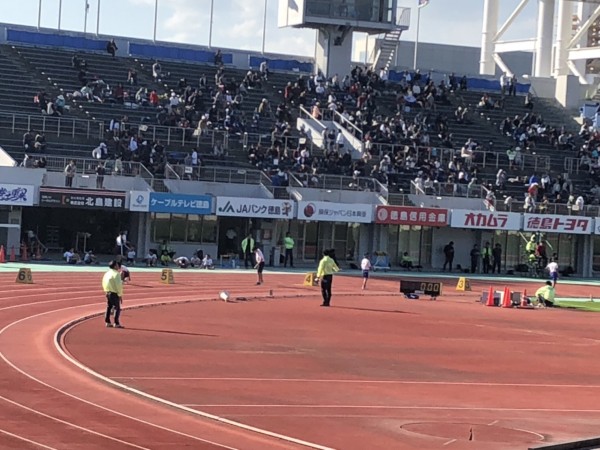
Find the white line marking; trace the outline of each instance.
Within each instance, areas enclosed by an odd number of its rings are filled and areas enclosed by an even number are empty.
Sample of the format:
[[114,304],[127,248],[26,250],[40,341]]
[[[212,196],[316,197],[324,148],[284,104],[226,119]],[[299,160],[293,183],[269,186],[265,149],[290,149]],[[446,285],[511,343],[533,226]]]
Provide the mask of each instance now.
[[457,441],[457,439],[454,439],[450,440],[444,443],[443,446],[446,446],[453,443]]
[[133,444],[93,430],[71,423],[26,406],[0,395],[0,399],[13,405],[24,409],[28,411],[63,424],[88,433],[101,437],[105,438],[112,441],[142,450],[150,450],[150,449]]
[[365,380],[343,379],[299,379],[259,378],[247,378],[229,377],[225,378],[211,377],[108,377],[114,380],[147,380],[170,381],[213,381],[220,382],[224,381],[255,382],[287,382],[310,383],[338,383],[361,384],[390,384],[413,385],[463,386],[502,387],[546,388],[574,388],[579,389],[583,388],[598,389],[600,385],[553,384],[533,384],[511,383],[457,382],[420,381],[400,380]]
[[[249,431],[318,450],[335,450],[335,449],[295,438],[248,425],[219,416],[187,407],[161,398],[130,387],[98,373],[78,361],[65,352],[60,343],[60,336],[67,330],[74,325],[87,319],[83,318],[68,322],[57,330],[54,341],[55,346],[64,358],[85,372],[105,382],[137,395],[174,408],[206,418]],[[178,303],[179,301],[162,302],[159,304],[170,303]],[[149,303],[143,306],[150,306],[153,304]],[[99,313],[94,316],[102,315]]]
[[[0,352],[0,358],[13,369],[28,378],[44,386],[71,398],[94,407],[131,420],[153,427],[198,441],[215,445],[228,450],[241,450],[194,436],[165,427],[119,412],[84,399],[55,387],[49,384],[44,382],[21,369],[7,359],[3,352]],[[84,307],[95,306],[98,304],[94,303],[92,304],[80,305],[63,308],[58,310],[48,311],[20,319],[7,325],[0,331],[0,335],[13,326],[25,321],[42,316],[67,310]],[[134,305],[122,309],[129,309],[137,307],[143,304]],[[16,404],[24,409],[30,409],[24,405]],[[175,302],[161,302],[164,303],[177,303]],[[101,312],[96,315],[101,315]],[[55,346],[58,344],[55,341]],[[88,431],[95,433],[91,430]]]
[[187,404],[181,406],[198,407],[207,407],[216,408],[220,407],[229,408],[292,408],[331,409],[378,409],[401,410],[437,410],[480,411],[537,412],[572,412],[576,413],[581,412],[596,413],[600,413],[600,409],[557,409],[535,408],[515,408],[493,407],[465,407],[443,406],[398,406],[388,405],[384,406],[372,405],[298,405],[264,404]]
[[2,433],[9,436],[28,443],[35,445],[47,450],[57,450],[59,449],[42,444],[26,438],[25,437],[14,434],[2,429],[0,429],[0,433]]
[[496,420],[494,421],[489,424],[488,425],[488,426],[492,426],[498,423],[499,421],[500,420]]

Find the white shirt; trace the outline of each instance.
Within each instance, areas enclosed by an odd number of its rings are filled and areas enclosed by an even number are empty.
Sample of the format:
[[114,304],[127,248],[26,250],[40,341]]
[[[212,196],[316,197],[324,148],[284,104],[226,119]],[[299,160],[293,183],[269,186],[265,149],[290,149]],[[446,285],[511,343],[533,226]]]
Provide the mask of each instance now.
[[547,266],[547,268],[550,273],[550,274],[558,272],[558,264],[555,262],[550,262]]
[[70,262],[71,258],[73,258],[74,255],[75,254],[69,251],[66,251],[63,256],[66,260],[67,263]]
[[255,255],[256,263],[258,264],[262,262],[265,262],[265,259],[263,254],[261,250],[260,249],[256,249],[255,251]]
[[369,259],[365,257],[365,258],[362,259],[361,264],[361,268],[363,271],[367,271],[371,269],[371,263]]
[[192,165],[198,165],[198,153],[195,151],[193,151],[191,155],[192,163]]

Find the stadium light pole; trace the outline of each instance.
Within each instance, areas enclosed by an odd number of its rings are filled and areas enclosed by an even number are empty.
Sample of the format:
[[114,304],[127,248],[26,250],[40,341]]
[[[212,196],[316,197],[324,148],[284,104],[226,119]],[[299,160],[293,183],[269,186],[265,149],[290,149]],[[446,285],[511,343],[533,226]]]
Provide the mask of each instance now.
[[267,4],[268,0],[264,0],[264,9],[263,28],[262,47],[262,54],[266,53],[265,52],[266,38],[266,32],[267,12]]
[[96,36],[100,35],[99,34],[100,18],[101,4],[101,0],[98,0],[97,11],[96,31]]
[[62,7],[62,0],[59,0],[58,13],[58,24],[57,28],[59,32],[61,29],[61,25]]
[[156,42],[157,27],[158,11],[158,0],[155,0],[154,17],[153,37],[153,42]]
[[39,30],[41,25],[41,21],[42,5],[42,0],[39,0],[38,11],[38,18],[37,29]]
[[414,52],[413,70],[417,70],[418,47],[419,43],[420,20],[421,12],[421,8],[419,5],[417,8],[417,19],[416,34]]
[[212,49],[212,36],[213,24],[214,4],[214,0],[211,0],[210,11],[209,30],[209,38],[208,47]]
[[84,28],[83,33],[86,34],[87,30],[87,20],[89,8],[89,5],[88,0],[84,0],[85,5],[84,16]]

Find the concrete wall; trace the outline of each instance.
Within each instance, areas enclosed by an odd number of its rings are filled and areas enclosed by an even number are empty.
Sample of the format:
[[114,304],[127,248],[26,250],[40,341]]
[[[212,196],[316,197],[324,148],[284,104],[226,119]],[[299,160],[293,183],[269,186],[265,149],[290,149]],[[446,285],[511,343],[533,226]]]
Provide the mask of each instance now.
[[425,195],[421,195],[409,194],[409,200],[415,205],[421,207],[456,209],[483,210],[486,209],[482,198],[446,197],[441,197]]
[[461,230],[453,228],[440,228],[433,231],[432,254],[432,267],[435,269],[441,269],[443,266],[445,258],[444,259],[443,248],[451,241],[453,241],[455,250],[454,265],[459,264],[464,268],[470,267],[470,251],[475,243],[479,244],[480,238],[480,230]]
[[371,192],[349,191],[331,190],[327,190],[307,188],[298,188],[294,187],[293,190],[299,193],[302,197],[302,201],[324,201],[342,203],[348,203],[381,204],[377,193]]
[[165,184],[172,193],[202,195],[225,196],[240,197],[273,198],[266,195],[264,189],[261,185],[228,184],[224,183],[203,182],[180,180],[165,180]]

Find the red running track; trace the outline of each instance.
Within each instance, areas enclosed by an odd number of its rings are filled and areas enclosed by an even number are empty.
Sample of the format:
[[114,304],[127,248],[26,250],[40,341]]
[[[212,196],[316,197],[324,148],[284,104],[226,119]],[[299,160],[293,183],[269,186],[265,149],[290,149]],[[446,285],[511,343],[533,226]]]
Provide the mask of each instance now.
[[[393,295],[397,282],[375,279],[364,294],[356,290],[360,279],[335,277],[333,308],[319,308],[318,291],[301,287],[301,275],[269,275],[266,286],[254,286],[251,274],[177,273],[175,286],[159,285],[158,274],[134,274],[136,284],[126,287],[125,307],[175,301],[191,302],[128,310],[123,315],[124,330],[105,329],[101,318],[92,318],[68,329],[61,341],[68,355],[107,379],[102,381],[65,359],[55,344],[56,333],[65,323],[101,312],[104,306],[99,285],[100,274],[77,274],[77,284],[65,295],[58,286],[58,274],[34,274],[35,286],[13,285],[14,275],[2,276],[0,349],[3,362],[0,402],[0,448],[28,448],[275,449],[279,448],[408,449],[451,448],[510,449],[591,436],[600,428],[600,408],[596,402],[600,388],[593,375],[600,367],[594,356],[598,344],[597,315],[569,311],[539,310],[527,311],[487,308],[473,302],[483,283],[474,283],[474,293],[457,293],[450,289],[438,302],[405,300]],[[560,296],[589,295],[589,286],[560,286]],[[244,300],[230,303],[212,300],[223,287]],[[253,427],[255,431],[201,416],[196,411]],[[126,387],[166,400],[170,406],[127,391]],[[296,438],[305,444],[290,442],[279,437]],[[265,299],[272,288],[275,298]]]

